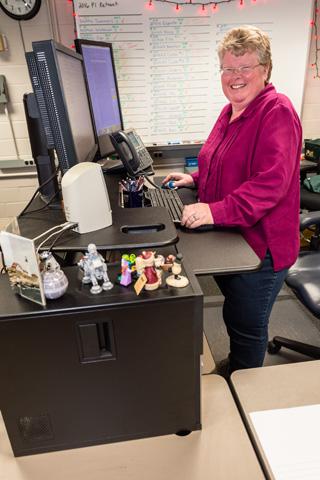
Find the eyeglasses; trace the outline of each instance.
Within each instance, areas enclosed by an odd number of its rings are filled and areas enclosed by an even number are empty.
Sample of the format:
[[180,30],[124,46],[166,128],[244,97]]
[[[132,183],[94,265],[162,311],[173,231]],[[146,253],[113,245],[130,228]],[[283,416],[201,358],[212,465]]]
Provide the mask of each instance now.
[[252,66],[244,66],[236,68],[226,67],[221,67],[220,70],[221,75],[227,76],[229,77],[237,73],[244,76],[248,76],[253,72],[255,68],[263,64],[260,63],[259,64]]

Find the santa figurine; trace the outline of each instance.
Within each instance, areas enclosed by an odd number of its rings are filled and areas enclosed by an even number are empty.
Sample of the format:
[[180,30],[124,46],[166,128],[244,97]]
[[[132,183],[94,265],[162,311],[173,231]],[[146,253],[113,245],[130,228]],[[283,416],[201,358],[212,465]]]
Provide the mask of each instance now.
[[159,287],[162,283],[162,280],[163,266],[165,262],[165,260],[163,256],[161,255],[157,255],[154,259],[154,263],[157,275],[159,279]]
[[160,284],[160,280],[155,267],[155,256],[154,252],[150,251],[143,251],[141,255],[136,258],[139,258],[137,265],[143,267],[143,272],[147,279],[144,289],[149,291],[154,290],[158,288]]

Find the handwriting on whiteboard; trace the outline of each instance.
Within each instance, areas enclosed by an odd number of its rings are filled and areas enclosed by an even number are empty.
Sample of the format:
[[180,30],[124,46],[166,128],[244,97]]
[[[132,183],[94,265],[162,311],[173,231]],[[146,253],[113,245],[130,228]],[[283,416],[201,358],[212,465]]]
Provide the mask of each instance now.
[[[118,84],[124,122],[126,128],[135,127],[146,143],[164,143],[177,138],[182,141],[200,141],[206,138],[222,108],[228,102],[222,92],[220,78],[220,64],[216,50],[226,31],[233,27],[249,23],[253,24],[268,32],[271,38],[285,28],[287,39],[297,36],[297,30],[292,26],[292,37],[289,33],[291,26],[285,23],[287,18],[286,12],[291,0],[274,0],[240,10],[233,5],[227,4],[219,9],[219,13],[215,14],[208,8],[203,16],[196,5],[185,7],[177,16],[172,6],[157,2],[155,10],[147,10],[145,1],[120,0],[116,1],[74,0],[78,37],[112,43],[116,67]],[[291,54],[280,39],[274,39],[277,44],[276,54],[283,48],[282,58],[288,59]],[[290,86],[294,92],[300,90],[293,86],[293,78],[287,80],[280,78],[284,86]],[[309,17],[300,6],[301,28],[303,27],[303,16]],[[278,71],[281,75],[288,76],[288,71],[283,61],[283,72]],[[300,66],[304,68],[307,58],[300,58]],[[302,89],[297,98],[298,104],[302,99]],[[297,59],[293,58],[293,63],[297,64]]]

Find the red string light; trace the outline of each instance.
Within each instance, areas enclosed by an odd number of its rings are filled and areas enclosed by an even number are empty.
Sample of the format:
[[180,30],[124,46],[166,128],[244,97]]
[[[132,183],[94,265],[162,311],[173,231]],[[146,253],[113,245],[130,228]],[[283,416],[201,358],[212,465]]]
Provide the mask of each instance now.
[[[76,20],[75,20],[78,15],[76,14],[74,5],[73,0],[66,0],[69,1],[67,2],[72,4],[72,14],[73,18],[74,32],[74,38],[76,39],[78,36],[76,25]],[[75,49],[75,45],[73,44],[71,44],[70,47],[71,49]]]
[[314,62],[310,64],[310,68],[315,69],[315,74],[313,77],[314,79],[319,78],[320,80],[320,77],[319,54],[320,50],[318,30],[319,22],[319,15],[318,0],[314,0],[314,10],[313,17],[310,21],[310,25],[313,30],[314,48]]
[[[152,0],[146,4],[146,8],[150,8],[150,2],[155,7],[155,2],[164,3],[174,5],[175,11],[180,11],[184,5],[191,6],[189,5],[196,6],[200,6],[198,13],[203,15],[203,11],[206,11],[206,7],[212,6],[212,10],[216,11],[218,10],[217,6],[220,4],[225,4],[229,3],[238,2],[239,4],[239,0],[195,0]],[[244,0],[240,0],[240,5],[244,7]],[[255,2],[257,0],[251,0]]]
[[[245,4],[244,0],[221,0],[215,1],[207,0],[209,1],[189,0],[184,0],[179,1],[173,0],[147,0],[144,7],[152,11],[155,7],[155,2],[159,2],[164,3],[171,4],[175,5],[174,9],[177,13],[181,11],[183,5],[191,5],[193,6],[198,5],[202,7],[198,11],[199,14],[202,15],[206,13],[206,7],[209,7],[211,4],[211,9],[213,13],[217,13],[219,9],[218,5],[223,4],[232,3],[238,1],[239,8],[244,8]],[[311,26],[315,25],[312,19],[310,22]],[[67,2],[73,4],[73,0],[67,0]],[[256,4],[256,0],[251,0],[251,3]],[[75,17],[78,15],[74,12],[73,15]]]

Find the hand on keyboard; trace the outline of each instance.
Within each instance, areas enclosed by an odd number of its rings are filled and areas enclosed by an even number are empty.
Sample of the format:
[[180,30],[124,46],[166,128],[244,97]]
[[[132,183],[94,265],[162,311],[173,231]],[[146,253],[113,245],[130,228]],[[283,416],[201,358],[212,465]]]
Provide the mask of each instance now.
[[214,223],[209,205],[206,203],[199,202],[194,204],[188,205],[184,207],[182,216],[181,221],[181,225],[191,229],[197,228],[203,225],[209,225]]

